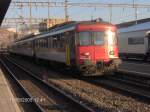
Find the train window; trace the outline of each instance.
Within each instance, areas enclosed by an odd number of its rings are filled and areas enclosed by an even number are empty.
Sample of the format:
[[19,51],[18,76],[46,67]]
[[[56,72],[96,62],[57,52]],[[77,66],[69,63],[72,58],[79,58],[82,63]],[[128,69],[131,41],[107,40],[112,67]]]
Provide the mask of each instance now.
[[41,42],[42,41],[38,40],[39,48],[41,48]]
[[42,42],[43,40],[43,48],[47,47],[46,46],[46,42],[43,38]]
[[67,41],[68,37],[67,39],[69,33],[68,32],[66,33],[62,33],[61,38],[61,44],[62,48],[65,48],[66,46]]
[[32,43],[31,42],[27,42],[27,47],[28,49],[32,48]]
[[75,46],[75,33],[76,32],[72,31],[70,33],[70,47],[72,52],[74,52]]
[[43,48],[43,43],[41,39],[40,42],[40,48]]
[[48,44],[47,39],[42,39],[38,41],[38,46],[41,48],[47,48],[48,46]]
[[43,38],[42,41],[42,48],[45,48],[45,42]]
[[139,37],[133,38],[129,37],[131,38],[128,38],[128,43],[129,45],[138,44],[144,44],[144,38]]
[[57,37],[55,36],[53,36],[53,48],[56,48],[57,46]]
[[43,47],[41,45],[41,40],[39,40],[39,48]]
[[42,40],[43,48],[45,48],[45,40],[44,39]]
[[35,43],[35,47],[38,48],[38,40],[36,40]]
[[82,47],[82,44],[84,46],[89,45],[93,44],[92,43],[91,33],[89,32],[80,32],[79,35],[79,43]]
[[44,40],[44,48],[47,48],[48,46],[48,39],[46,37]]
[[94,45],[103,45],[104,43],[104,36],[105,36],[104,32],[96,32],[92,33],[94,34]]
[[48,39],[48,47],[51,48],[52,48],[52,41],[50,36]]
[[48,38],[45,39],[46,45],[45,47],[48,48]]
[[43,46],[42,40],[39,40],[39,45],[41,49]]
[[61,35],[57,35],[56,47],[59,48],[60,48],[60,46],[61,40],[59,39],[61,39],[60,36]]
[[65,38],[66,37],[62,36],[60,42],[60,47],[63,48],[65,47]]
[[37,48],[39,48],[39,40],[37,40]]

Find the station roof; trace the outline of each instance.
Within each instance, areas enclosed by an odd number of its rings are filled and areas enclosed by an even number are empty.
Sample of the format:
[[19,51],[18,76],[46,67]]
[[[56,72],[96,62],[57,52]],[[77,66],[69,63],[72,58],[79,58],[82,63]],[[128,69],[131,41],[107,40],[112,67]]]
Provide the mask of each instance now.
[[2,22],[8,9],[9,5],[11,1],[12,0],[0,0],[0,26]]
[[121,28],[128,27],[135,25],[137,23],[138,24],[147,23],[145,22],[150,22],[150,18],[146,18],[144,19],[140,19],[135,21],[131,21],[118,24],[116,24],[117,28]]
[[148,22],[147,22],[131,25],[133,26],[123,27],[119,28],[118,31],[120,33],[130,32],[141,31],[145,31],[143,30],[148,31],[150,30],[150,21]]

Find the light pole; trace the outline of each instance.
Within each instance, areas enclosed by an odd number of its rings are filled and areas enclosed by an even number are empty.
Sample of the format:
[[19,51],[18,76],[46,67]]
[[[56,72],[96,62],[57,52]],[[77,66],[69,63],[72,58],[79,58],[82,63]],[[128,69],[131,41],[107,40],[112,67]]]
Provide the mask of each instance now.
[[48,0],[48,21],[50,18],[50,9],[49,4],[50,6],[50,0]]
[[68,14],[68,0],[65,0],[65,21],[67,22],[69,17]]
[[133,0],[133,7],[135,10],[135,24],[137,24],[138,15],[138,11],[137,7],[135,3],[135,0]]
[[29,0],[30,4],[30,30],[32,33],[32,2],[31,4],[32,0]]

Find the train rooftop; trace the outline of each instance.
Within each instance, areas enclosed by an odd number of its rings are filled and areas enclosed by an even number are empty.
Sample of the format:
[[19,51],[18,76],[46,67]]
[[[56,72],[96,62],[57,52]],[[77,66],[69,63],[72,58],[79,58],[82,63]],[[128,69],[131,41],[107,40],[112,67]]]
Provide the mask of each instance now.
[[137,24],[127,27],[125,27],[118,29],[119,33],[131,32],[135,31],[146,30],[150,30],[150,22],[144,22],[146,23]]
[[68,22],[67,22],[60,24],[54,26],[50,28],[46,31],[45,32],[41,32],[40,34],[35,35],[34,33],[27,35],[20,39],[15,40],[14,42],[17,42],[25,40],[32,38],[34,38],[36,36],[45,34],[58,31],[62,29],[64,29],[72,27],[78,24],[83,24],[87,25],[94,24],[100,24],[98,23],[111,25],[113,24],[103,21],[97,21],[99,22],[95,21],[70,21]]

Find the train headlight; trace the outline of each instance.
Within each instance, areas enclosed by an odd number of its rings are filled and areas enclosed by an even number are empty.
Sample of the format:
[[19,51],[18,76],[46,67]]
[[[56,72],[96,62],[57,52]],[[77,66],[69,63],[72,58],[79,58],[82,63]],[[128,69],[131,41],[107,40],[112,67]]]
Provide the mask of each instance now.
[[83,54],[86,56],[89,56],[90,54],[91,53],[87,52]]
[[90,53],[88,52],[84,52],[86,53],[82,53],[80,59],[90,59]]
[[108,32],[107,30],[108,41],[108,45],[113,45],[114,43],[114,41],[115,33],[109,30]]

